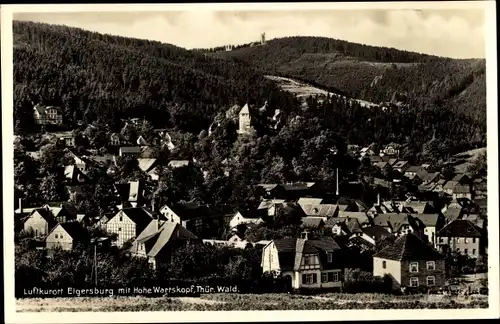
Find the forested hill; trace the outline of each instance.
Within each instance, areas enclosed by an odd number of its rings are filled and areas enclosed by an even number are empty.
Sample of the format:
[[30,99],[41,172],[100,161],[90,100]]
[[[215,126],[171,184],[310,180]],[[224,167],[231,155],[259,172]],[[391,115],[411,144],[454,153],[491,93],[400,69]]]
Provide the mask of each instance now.
[[265,45],[245,45],[237,47],[230,51],[226,51],[222,48],[199,50],[210,56],[228,58],[251,64],[265,73],[281,76],[294,77],[339,90],[352,97],[378,103],[392,100],[407,103],[421,109],[428,107],[442,107],[457,113],[464,113],[485,124],[486,116],[486,94],[485,59],[474,59],[462,60],[445,58],[387,48],[363,45],[322,37],[288,37],[268,41]]
[[81,120],[87,123],[99,118],[107,123],[127,117],[146,117],[158,127],[178,127],[185,131],[198,132],[202,129],[206,129],[217,112],[235,104],[253,103],[262,104],[273,91],[280,92],[276,86],[246,64],[213,58],[171,45],[150,41],[106,35],[75,28],[38,23],[13,21],[14,43],[14,88],[16,131],[29,125],[34,103],[61,106],[64,112],[65,125]]

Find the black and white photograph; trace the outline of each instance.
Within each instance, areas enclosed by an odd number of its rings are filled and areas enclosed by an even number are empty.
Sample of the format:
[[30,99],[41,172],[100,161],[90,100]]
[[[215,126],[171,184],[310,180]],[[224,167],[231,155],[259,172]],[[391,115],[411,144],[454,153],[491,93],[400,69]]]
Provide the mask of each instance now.
[[268,320],[498,318],[498,156],[495,1],[393,2],[376,3],[295,3],[108,5],[2,5],[2,136],[6,323],[99,323],[149,321],[249,321]]

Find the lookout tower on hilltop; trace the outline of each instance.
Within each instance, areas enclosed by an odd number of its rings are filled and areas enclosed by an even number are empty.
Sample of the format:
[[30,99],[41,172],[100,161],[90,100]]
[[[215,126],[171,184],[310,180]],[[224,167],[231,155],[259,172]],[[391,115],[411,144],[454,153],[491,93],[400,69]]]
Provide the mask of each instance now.
[[260,42],[262,46],[263,45],[264,45],[266,41],[265,36],[265,32],[261,34]]

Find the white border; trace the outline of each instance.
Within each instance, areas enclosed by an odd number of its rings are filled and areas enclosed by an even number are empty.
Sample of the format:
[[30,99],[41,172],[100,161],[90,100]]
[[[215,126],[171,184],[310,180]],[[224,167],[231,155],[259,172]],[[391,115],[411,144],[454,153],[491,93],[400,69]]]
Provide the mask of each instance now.
[[[496,10],[494,1],[472,1],[466,2],[436,1],[434,2],[405,2],[329,3],[273,3],[217,4],[128,4],[100,5],[96,4],[76,5],[1,5],[2,103],[3,156],[4,228],[5,318],[7,323],[76,323],[84,321],[89,323],[150,322],[160,322],[166,319],[170,322],[259,321],[318,321],[335,319],[345,321],[379,319],[456,319],[499,318],[499,280],[498,211],[498,204],[494,198],[498,192],[498,165],[497,86],[496,37]],[[220,312],[148,312],[140,313],[126,312],[50,313],[16,313],[14,294],[14,257],[13,248],[14,234],[12,230],[14,203],[12,195],[13,179],[13,120],[12,21],[13,12],[66,12],[141,11],[234,10],[310,10],[345,9],[361,10],[374,9],[485,9],[485,32],[486,46],[487,108],[488,164],[489,170],[488,189],[490,197],[488,201],[489,225],[489,309],[406,310],[359,310],[305,311],[233,311],[223,317]]]

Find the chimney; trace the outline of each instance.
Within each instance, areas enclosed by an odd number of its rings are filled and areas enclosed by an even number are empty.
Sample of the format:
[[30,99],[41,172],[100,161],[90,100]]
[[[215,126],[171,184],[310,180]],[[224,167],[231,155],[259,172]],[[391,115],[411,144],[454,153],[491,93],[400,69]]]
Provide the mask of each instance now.
[[19,207],[18,207],[21,215],[23,213],[22,204],[22,198],[19,198]]
[[336,195],[339,196],[339,181],[338,176],[339,178],[338,168],[336,168]]
[[306,240],[308,240],[308,234],[309,234],[307,230],[304,230],[301,235],[301,239]]
[[377,193],[377,206],[380,206],[381,203],[380,198],[380,193]]

